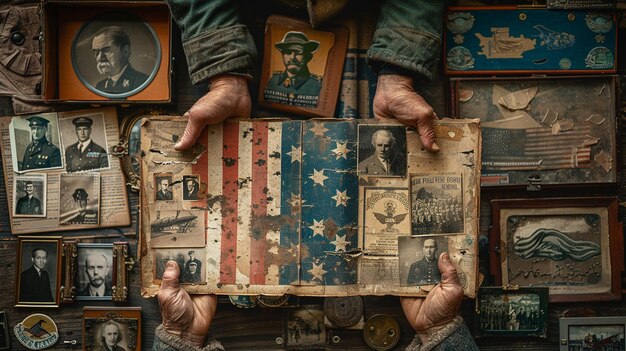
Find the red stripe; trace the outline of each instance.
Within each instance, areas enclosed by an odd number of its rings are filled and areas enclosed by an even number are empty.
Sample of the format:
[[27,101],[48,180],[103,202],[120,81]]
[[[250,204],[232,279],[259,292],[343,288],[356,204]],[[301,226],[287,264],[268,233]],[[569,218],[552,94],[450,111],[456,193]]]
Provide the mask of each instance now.
[[236,280],[237,231],[238,203],[238,158],[239,124],[235,123],[223,123],[223,139],[224,143],[223,152],[223,178],[222,227],[220,273],[220,282],[224,284],[234,284]]
[[261,226],[253,226],[257,219],[265,217],[267,213],[267,165],[268,157],[267,153],[268,143],[268,122],[255,123],[252,150],[252,217],[251,230],[253,235],[251,236],[250,261],[251,265],[250,270],[250,284],[264,285],[265,281],[265,263],[264,261],[266,249],[266,230]]

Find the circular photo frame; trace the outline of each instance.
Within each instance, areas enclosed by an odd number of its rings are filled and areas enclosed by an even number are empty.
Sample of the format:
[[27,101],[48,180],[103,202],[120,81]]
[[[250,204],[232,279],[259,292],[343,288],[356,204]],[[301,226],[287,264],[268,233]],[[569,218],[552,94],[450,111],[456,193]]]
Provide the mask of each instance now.
[[83,85],[93,92],[101,96],[113,99],[123,99],[138,93],[148,86],[156,75],[159,68],[162,53],[159,39],[155,31],[150,24],[133,14],[125,12],[110,12],[95,17],[84,23],[73,39],[71,50],[72,65],[76,75]]

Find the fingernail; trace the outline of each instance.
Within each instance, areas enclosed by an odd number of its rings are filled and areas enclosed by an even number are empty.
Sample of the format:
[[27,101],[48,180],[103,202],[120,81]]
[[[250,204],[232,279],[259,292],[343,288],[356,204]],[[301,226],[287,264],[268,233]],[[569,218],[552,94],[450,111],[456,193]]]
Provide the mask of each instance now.
[[174,148],[176,149],[180,148],[181,142],[182,141],[177,141],[179,142],[175,143]]
[[186,111],[183,115],[184,118],[189,118],[190,116],[190,112],[188,111]]
[[448,253],[444,253],[442,257],[443,260],[446,261],[450,261],[450,257]]
[[433,151],[439,151],[440,149],[438,145],[434,142],[431,147]]
[[169,270],[175,269],[176,265],[174,262],[170,261],[168,261],[166,265],[166,269]]

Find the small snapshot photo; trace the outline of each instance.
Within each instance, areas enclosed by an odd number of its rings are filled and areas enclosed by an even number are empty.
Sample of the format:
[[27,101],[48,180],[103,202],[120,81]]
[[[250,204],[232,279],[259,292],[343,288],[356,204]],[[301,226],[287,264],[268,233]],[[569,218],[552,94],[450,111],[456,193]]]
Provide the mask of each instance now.
[[411,211],[412,235],[443,234],[454,234],[463,233],[464,229],[463,193],[462,188],[462,174],[454,175],[410,174],[411,198]]
[[202,284],[206,282],[206,267],[204,263],[206,260],[206,251],[203,249],[163,249],[159,250],[155,250],[155,256],[154,278],[159,281],[162,279],[168,261],[176,261],[181,269],[180,282],[184,284]]
[[400,274],[400,286],[416,286],[438,284],[441,280],[441,274],[439,270],[438,263],[439,255],[448,250],[448,240],[447,236],[432,236],[428,237],[424,236],[417,237],[413,236],[403,236],[398,238],[398,243]]
[[13,169],[18,172],[26,172],[34,170],[44,170],[62,168],[63,164],[61,155],[59,130],[57,113],[44,113],[36,115],[13,117],[10,126],[10,130],[11,150]]
[[361,175],[382,177],[399,176],[404,177],[407,173],[407,158],[406,129],[404,126],[375,124],[370,125],[360,124],[358,127],[358,174]]
[[304,305],[294,310],[289,310],[289,314],[286,327],[287,343],[287,347],[308,347],[324,345],[326,342],[326,328],[324,322],[324,312],[322,306],[318,305]]
[[97,94],[108,98],[121,99],[134,95],[146,88],[154,78],[158,70],[161,58],[161,49],[157,34],[150,24],[130,12],[110,12],[92,19],[83,24],[73,40],[71,50],[72,65],[77,77],[85,87]]
[[97,226],[99,222],[100,188],[100,173],[60,173],[60,190],[59,197],[60,201],[59,214],[59,218],[60,224],[67,225],[92,225]]
[[114,307],[93,307],[89,306],[83,309],[83,350],[98,351],[110,350],[121,351],[141,351],[141,307],[135,307],[118,308]]
[[59,301],[59,291],[61,272],[60,273],[61,261],[61,248],[62,244],[61,237],[18,237],[18,244],[17,279],[16,290],[16,306],[23,307],[51,306],[58,307]]
[[9,327],[7,316],[5,311],[0,311],[0,350],[10,350],[10,333],[9,335],[10,325]]
[[65,170],[68,172],[75,172],[95,170],[108,169],[109,165],[108,147],[106,139],[106,129],[102,112],[81,116],[73,116],[59,119],[62,144],[64,148]]
[[112,300],[112,291],[114,266],[113,259],[113,244],[107,243],[77,243],[77,265],[75,281],[76,289],[76,300]]
[[626,351],[626,345],[625,336],[626,328],[626,319],[622,316],[614,317],[591,317],[559,318],[559,338],[561,341],[560,351],[608,350],[615,351]]
[[204,247],[206,242],[205,227],[205,212],[201,210],[152,210],[150,213],[150,246],[155,248],[174,247]]
[[46,217],[46,196],[47,192],[46,174],[37,174],[32,173],[25,175],[16,174],[14,178],[13,195],[13,217]]
[[155,197],[156,201],[168,201],[173,200],[173,194],[171,186],[172,186],[172,173],[155,173],[154,176],[155,191],[156,189]]
[[199,193],[200,183],[199,179],[200,179],[198,175],[183,175],[182,199],[188,201],[195,201],[199,199]]

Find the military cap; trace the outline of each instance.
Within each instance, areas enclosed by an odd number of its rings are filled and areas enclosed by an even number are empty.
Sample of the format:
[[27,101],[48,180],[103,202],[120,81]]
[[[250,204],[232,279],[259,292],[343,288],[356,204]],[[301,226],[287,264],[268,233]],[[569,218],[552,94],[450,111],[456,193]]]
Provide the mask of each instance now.
[[309,40],[307,36],[301,32],[291,31],[286,33],[282,41],[275,44],[275,47],[279,49],[281,52],[285,49],[293,45],[298,45],[303,47],[304,51],[311,53],[315,52],[319,48],[320,44],[319,41]]
[[32,116],[27,118],[28,122],[29,120],[29,127],[38,126],[47,126],[49,122],[50,121],[40,116]]
[[191,266],[192,265],[197,266],[197,263],[195,262],[190,262],[189,265]]
[[195,254],[195,251],[191,250],[188,252],[188,255]]
[[77,127],[82,126],[91,127],[93,123],[93,121],[91,118],[85,117],[84,117],[73,118],[72,123]]
[[72,196],[75,201],[82,200],[84,201],[87,200],[88,196],[87,192],[83,189],[81,188],[77,188],[79,189],[76,189]]

